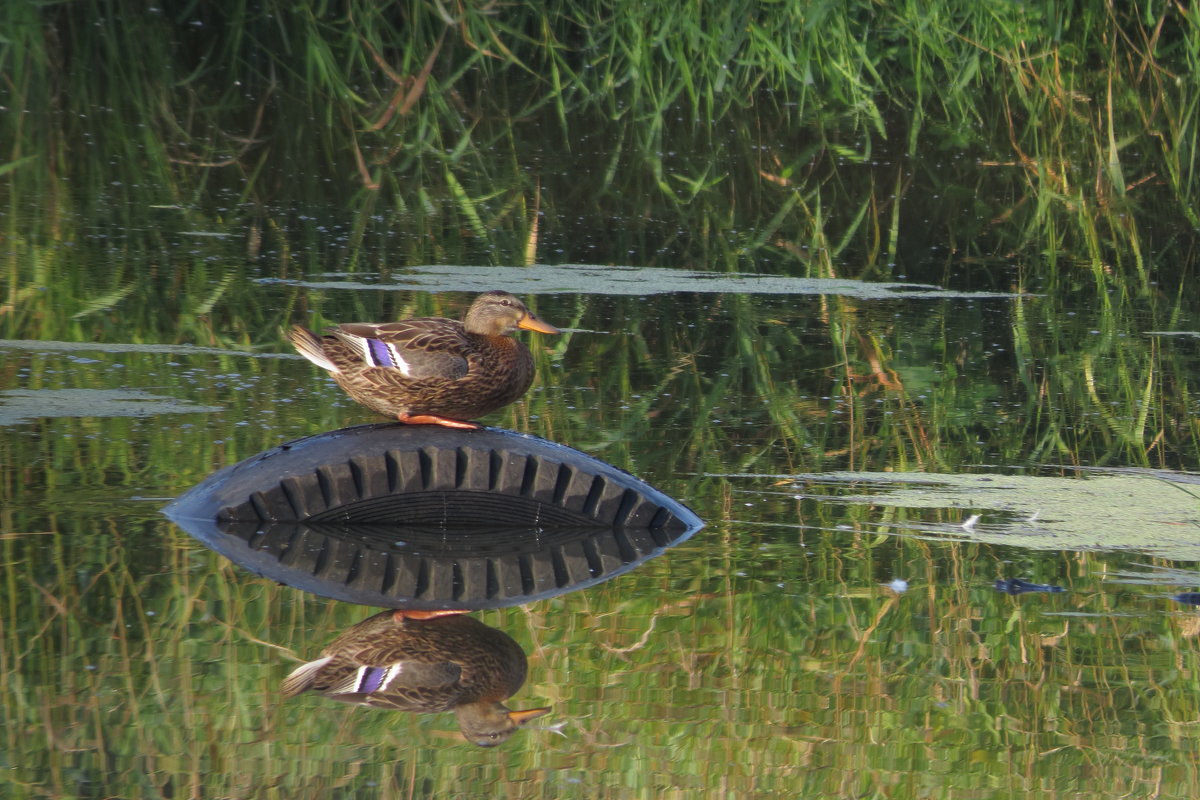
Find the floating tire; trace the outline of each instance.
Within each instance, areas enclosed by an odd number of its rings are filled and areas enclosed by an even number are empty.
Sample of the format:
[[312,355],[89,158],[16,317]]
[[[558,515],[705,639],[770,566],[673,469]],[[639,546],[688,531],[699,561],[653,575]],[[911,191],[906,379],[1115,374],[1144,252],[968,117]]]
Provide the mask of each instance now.
[[621,574],[693,535],[704,523],[685,506],[624,471],[571,448],[531,436],[490,428],[473,431],[383,423],[339,430],[287,443],[217,472],[167,506],[163,513],[201,542],[257,574],[306,591],[344,601],[382,607],[474,609],[515,605],[588,586]]

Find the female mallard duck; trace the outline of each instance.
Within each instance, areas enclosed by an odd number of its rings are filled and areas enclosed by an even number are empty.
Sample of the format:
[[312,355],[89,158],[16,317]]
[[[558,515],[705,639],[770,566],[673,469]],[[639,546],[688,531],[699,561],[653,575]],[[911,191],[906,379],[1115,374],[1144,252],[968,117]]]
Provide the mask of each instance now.
[[323,650],[321,658],[298,667],[284,681],[281,692],[287,698],[310,690],[339,701],[386,709],[419,712],[454,711],[464,737],[482,747],[498,745],[528,721],[551,711],[546,707],[514,712],[501,703],[520,689],[526,677],[526,655],[509,635],[458,612],[384,611],[348,629]]
[[472,429],[481,427],[469,421],[501,408],[525,394],[533,379],[533,361],[529,349],[510,335],[518,328],[553,334],[561,331],[535,317],[519,299],[504,291],[490,291],[477,297],[461,322],[437,317],[409,319],[390,323],[356,323],[334,326],[322,337],[302,327],[293,327],[288,336],[301,355],[331,374],[335,381],[357,402],[377,412],[411,424],[433,424]]

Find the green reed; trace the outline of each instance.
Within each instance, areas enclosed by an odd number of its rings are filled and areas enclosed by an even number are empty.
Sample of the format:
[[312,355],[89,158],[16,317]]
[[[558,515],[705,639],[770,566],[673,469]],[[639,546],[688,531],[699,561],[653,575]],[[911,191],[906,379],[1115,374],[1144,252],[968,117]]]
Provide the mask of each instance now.
[[[462,796],[488,796],[500,781],[512,797],[553,797],[581,776],[622,775],[620,796],[646,796],[657,787],[727,788],[748,795],[803,785],[824,795],[849,782],[901,796],[1009,796],[1015,785],[1034,791],[1071,786],[1085,766],[1111,776],[1097,796],[1125,796],[1150,776],[1179,796],[1196,788],[1186,765],[1200,743],[1186,721],[1195,718],[1197,652],[1194,619],[1183,614],[1095,616],[1123,606],[1094,587],[1095,573],[1127,564],[1122,558],[1085,553],[1040,561],[1028,576],[1066,584],[1071,595],[1014,598],[991,591],[990,582],[1013,566],[1009,552],[985,546],[872,536],[868,525],[849,545],[811,536],[803,559],[779,531],[723,521],[666,557],[597,589],[482,617],[512,634],[530,652],[530,678],[519,697],[552,703],[567,736],[524,730],[497,751],[480,751],[457,740],[449,715],[416,716],[351,708],[310,697],[281,701],[276,691],[281,675],[370,611],[321,601],[245,575],[164,524],[148,519],[118,532],[95,520],[107,544],[85,550],[84,537],[59,537],[48,553],[32,532],[0,539],[6,570],[1,587],[5,622],[0,649],[6,792],[14,798],[130,795],[345,796],[358,791],[433,796],[453,785]],[[806,501],[804,519],[853,527],[857,509]],[[914,586],[900,597],[877,585],[880,574],[907,574]],[[747,540],[759,554],[752,576],[743,571]],[[40,620],[15,611],[24,602],[48,609]],[[937,787],[921,783],[928,769],[938,774]]]
[[[715,10],[663,2],[625,6],[559,3],[548,7],[463,5],[451,11],[439,5],[414,2],[292,9],[275,3],[234,5],[227,16],[192,7],[185,15],[123,13],[88,3],[7,9],[7,28],[17,32],[0,50],[11,75],[10,160],[14,187],[50,186],[51,175],[71,177],[61,191],[108,197],[112,223],[138,203],[205,202],[216,188],[233,188],[245,203],[270,204],[286,186],[289,194],[328,197],[330,190],[366,214],[396,208],[431,227],[466,225],[483,255],[529,240],[521,207],[559,208],[570,193],[566,185],[537,187],[554,176],[524,173],[529,157],[514,138],[518,126],[536,124],[567,152],[580,148],[580,134],[604,120],[627,122],[626,145],[607,158],[600,206],[636,218],[635,198],[652,194],[676,206],[683,226],[704,229],[687,211],[693,200],[721,196],[741,169],[753,180],[737,183],[737,196],[763,198],[751,216],[785,232],[816,226],[829,240],[895,260],[897,251],[869,246],[881,230],[893,245],[903,224],[900,198],[887,199],[901,174],[848,202],[863,213],[888,204],[893,214],[880,229],[859,227],[866,217],[830,222],[819,211],[843,203],[834,177],[838,163],[965,148],[1000,164],[1037,203],[995,212],[1048,250],[1080,254],[1102,284],[1113,261],[1128,252],[1134,263],[1117,265],[1118,274],[1145,275],[1146,249],[1156,244],[1131,218],[1142,207],[1195,224],[1195,87],[1187,77],[1200,49],[1194,16],[1167,3],[1135,11],[984,3],[911,4],[883,9],[874,4],[735,4]],[[745,126],[751,120],[743,161],[720,168],[676,154],[699,151],[688,139],[723,141],[723,128]],[[970,247],[979,256],[996,249],[987,236]],[[771,197],[771,183],[807,188]],[[111,64],[116,80],[101,79],[97,63]],[[804,132],[799,148],[784,143],[797,128]],[[749,257],[769,243],[752,239]]]
[[[1108,618],[1046,617],[986,588],[1020,553],[886,537],[881,531],[913,514],[775,497],[772,518],[807,527],[745,525],[746,487],[729,473],[783,474],[832,468],[956,470],[972,464],[1196,466],[1200,442],[1191,395],[1196,362],[1186,340],[1141,336],[1187,318],[1195,267],[1198,29],[1193,11],[1163,2],[1126,9],[1005,3],[697,4],[447,4],[239,5],[163,12],[90,3],[5,5],[0,170],[5,220],[0,330],[6,338],[114,343],[113,354],[6,353],[0,383],[38,388],[146,387],[225,412],[149,418],[57,417],[0,439],[0,651],[6,790],[13,796],[345,796],[379,785],[402,797],[506,779],[514,797],[564,796],[577,772],[621,776],[633,795],[658,796],[657,764],[675,785],[752,792],[915,796],[1007,796],[1014,788],[1071,787],[1082,769],[1135,761],[1112,796],[1165,786],[1179,797],[1196,794],[1189,763],[1162,753],[1194,754],[1196,630],[1183,615]],[[955,322],[937,306],[903,329],[874,303],[801,297],[762,305],[734,295],[664,297],[652,315],[633,298],[540,297],[545,318],[584,332],[535,345],[540,387],[490,421],[571,443],[677,492],[713,522],[701,539],[601,590],[494,615],[535,653],[525,696],[550,700],[572,721],[571,738],[525,734],[493,761],[460,749],[410,746],[448,736],[452,723],[274,700],[279,677],[361,615],[249,579],[167,527],[139,497],[170,497],[214,469],[300,435],[373,419],[288,353],[279,331],[291,323],[458,313],[464,296],[309,290],[254,282],[344,270],[387,277],[420,263],[521,264],[539,261],[661,265],[819,277],[895,278],[1033,295]],[[1079,585],[1122,560],[1083,553],[1031,564],[1030,577]],[[895,601],[863,588],[902,571],[925,586]],[[228,355],[122,352],[137,343],[217,346]],[[95,516],[115,493],[130,497],[139,525]],[[1123,744],[1108,751],[1073,747],[1080,728]],[[844,552],[813,531],[841,526],[856,538]],[[750,540],[768,568],[740,575]],[[697,320],[646,335],[642,320]],[[979,419],[999,428],[981,444]],[[914,651],[935,667],[913,671]]]

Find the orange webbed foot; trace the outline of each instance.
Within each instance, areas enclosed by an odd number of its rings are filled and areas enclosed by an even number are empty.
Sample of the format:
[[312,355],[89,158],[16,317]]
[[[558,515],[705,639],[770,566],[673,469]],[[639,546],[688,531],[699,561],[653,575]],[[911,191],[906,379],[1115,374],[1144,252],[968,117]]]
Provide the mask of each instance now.
[[406,412],[397,414],[399,421],[405,424],[433,424],[448,427],[469,430],[479,429],[483,426],[476,423],[435,415],[411,415]]
[[464,610],[438,609],[430,610],[403,609],[396,609],[394,612],[394,617],[398,622],[406,619],[419,620],[425,620],[454,615],[463,614],[468,612]]

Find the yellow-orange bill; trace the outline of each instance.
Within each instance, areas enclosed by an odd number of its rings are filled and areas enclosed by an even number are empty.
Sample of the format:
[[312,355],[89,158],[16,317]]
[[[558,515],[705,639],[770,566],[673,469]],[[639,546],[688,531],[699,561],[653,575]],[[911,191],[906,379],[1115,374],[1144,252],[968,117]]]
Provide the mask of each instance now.
[[544,707],[525,710],[514,710],[507,712],[507,716],[515,723],[519,725],[523,725],[528,721],[544,715],[552,711],[551,707]]
[[523,329],[530,330],[546,334],[559,334],[561,331],[555,327],[541,320],[532,314],[528,314],[518,323],[518,327]]

